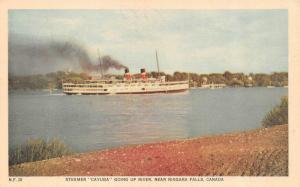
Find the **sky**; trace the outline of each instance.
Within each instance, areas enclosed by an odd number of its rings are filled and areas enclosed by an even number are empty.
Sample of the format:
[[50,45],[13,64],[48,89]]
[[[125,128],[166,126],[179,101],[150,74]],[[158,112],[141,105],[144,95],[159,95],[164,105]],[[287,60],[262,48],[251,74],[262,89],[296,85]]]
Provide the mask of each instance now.
[[[266,73],[288,71],[288,10],[9,10],[9,31],[10,39],[19,36],[26,36],[31,41],[47,40],[51,41],[74,42],[86,49],[91,59],[97,59],[97,50],[99,49],[101,55],[109,55],[128,67],[133,73],[138,72],[140,68],[145,68],[149,71],[156,71],[155,49],[158,51],[160,70],[169,73],[176,71],[182,71],[200,73],[221,73],[225,71],[251,73]],[[11,65],[15,70],[27,68],[26,63],[19,60],[12,60]],[[76,69],[77,65],[68,64],[64,66],[57,66],[53,64],[57,68],[70,68]],[[10,51],[9,58],[15,54]],[[41,66],[44,66],[43,62],[39,62]],[[29,59],[35,57],[31,55]],[[61,61],[55,63],[65,63]]]

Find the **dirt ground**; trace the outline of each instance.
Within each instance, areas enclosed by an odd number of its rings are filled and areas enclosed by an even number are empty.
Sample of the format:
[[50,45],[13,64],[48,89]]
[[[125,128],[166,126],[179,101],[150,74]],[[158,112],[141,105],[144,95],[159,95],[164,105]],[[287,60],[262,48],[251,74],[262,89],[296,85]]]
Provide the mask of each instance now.
[[203,137],[191,139],[122,147],[113,149],[79,154],[41,161],[16,165],[9,168],[10,176],[199,176],[277,176],[288,176],[288,125],[280,125],[271,128],[259,129],[247,132],[226,134],[217,136]]

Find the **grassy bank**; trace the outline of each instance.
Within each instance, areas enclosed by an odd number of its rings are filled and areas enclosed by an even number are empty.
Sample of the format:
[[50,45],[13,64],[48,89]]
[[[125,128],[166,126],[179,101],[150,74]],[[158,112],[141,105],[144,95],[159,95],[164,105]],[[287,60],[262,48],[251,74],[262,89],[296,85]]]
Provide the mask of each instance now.
[[204,176],[212,175],[229,176],[288,176],[288,125],[277,125],[270,128],[263,128],[251,131],[239,133],[234,133],[216,136],[195,138],[195,139],[173,141],[151,144],[130,146],[107,150],[88,153],[79,154],[46,160],[16,165],[9,167],[9,174],[12,176],[109,176],[113,175],[120,176],[191,176],[199,175]]
[[60,157],[64,155],[69,155],[72,153],[71,149],[58,139],[55,138],[48,141],[42,140],[44,139],[38,138],[40,139],[32,139],[28,140],[25,144],[20,145],[20,146],[10,150],[9,155],[9,165],[13,165],[22,163],[26,162],[30,162],[48,159],[53,158]]
[[281,98],[281,103],[273,108],[272,110],[268,112],[266,116],[264,118],[262,122],[262,126],[265,127],[271,127],[276,125],[287,124],[288,124],[288,96],[285,96]]

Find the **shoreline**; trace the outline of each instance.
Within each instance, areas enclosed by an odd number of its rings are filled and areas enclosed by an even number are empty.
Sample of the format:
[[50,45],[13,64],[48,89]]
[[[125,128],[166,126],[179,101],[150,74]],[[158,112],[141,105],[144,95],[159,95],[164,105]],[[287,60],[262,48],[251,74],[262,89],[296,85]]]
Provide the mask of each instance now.
[[[248,88],[246,89],[253,88],[288,88],[288,86],[254,86],[250,87],[242,86],[227,86],[223,87],[213,87],[214,90],[215,89],[234,88],[232,89],[240,88]],[[35,89],[27,88],[17,88],[19,89],[10,88],[9,91],[42,91],[49,92],[49,89],[47,88],[39,88]],[[209,87],[208,87],[188,87],[191,89],[213,89]],[[60,91],[64,89],[61,88],[54,88],[56,89],[52,89],[52,91]]]
[[219,135],[205,136],[181,140],[164,141],[155,143],[132,145],[108,149],[75,154],[62,157],[10,166],[9,171],[10,176],[194,176],[198,175],[205,176],[277,176],[288,176],[288,125],[279,125],[271,128],[262,128],[248,131],[223,134]]

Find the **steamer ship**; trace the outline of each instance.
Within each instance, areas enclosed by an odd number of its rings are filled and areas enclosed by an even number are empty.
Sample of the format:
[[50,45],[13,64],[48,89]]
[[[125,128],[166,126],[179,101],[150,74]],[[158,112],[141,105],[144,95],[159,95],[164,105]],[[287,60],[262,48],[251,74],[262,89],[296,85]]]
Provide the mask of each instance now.
[[[158,72],[158,78],[154,78],[148,77],[145,68],[142,68],[138,77],[138,78],[131,76],[128,68],[126,68],[124,73],[123,80],[112,79],[87,80],[81,83],[67,82],[63,82],[62,86],[64,94],[71,95],[96,95],[119,94],[143,94],[162,93],[166,93],[183,92],[189,89],[189,80],[183,81],[166,81],[164,76],[160,76],[159,71],[159,66],[158,57],[156,51],[156,57]],[[100,63],[101,66],[101,60]]]

